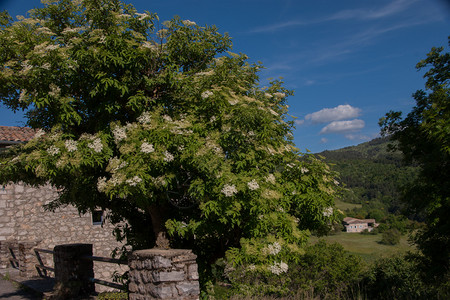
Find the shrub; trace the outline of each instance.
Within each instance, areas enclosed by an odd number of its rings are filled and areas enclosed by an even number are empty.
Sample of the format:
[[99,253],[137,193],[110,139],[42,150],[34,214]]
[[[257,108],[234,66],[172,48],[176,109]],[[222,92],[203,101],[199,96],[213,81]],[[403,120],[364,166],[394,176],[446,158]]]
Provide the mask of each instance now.
[[404,257],[393,257],[377,260],[370,269],[363,281],[367,299],[421,299],[425,297],[426,291],[423,283],[420,279],[416,264]]
[[349,294],[360,280],[362,271],[362,263],[360,258],[350,254],[339,244],[327,244],[322,239],[316,244],[305,247],[303,255],[298,256],[296,260],[283,255],[278,258],[280,263],[274,262],[268,265],[259,265],[247,264],[233,267],[229,266],[225,268],[225,274],[230,283],[233,294],[251,297],[262,297],[266,296],[289,297],[309,294],[311,298],[318,297],[322,299],[326,298],[339,299],[347,299]]
[[395,245],[399,243],[400,242],[401,234],[397,229],[391,229],[384,231],[382,235],[382,239],[381,239],[380,243],[386,245]]

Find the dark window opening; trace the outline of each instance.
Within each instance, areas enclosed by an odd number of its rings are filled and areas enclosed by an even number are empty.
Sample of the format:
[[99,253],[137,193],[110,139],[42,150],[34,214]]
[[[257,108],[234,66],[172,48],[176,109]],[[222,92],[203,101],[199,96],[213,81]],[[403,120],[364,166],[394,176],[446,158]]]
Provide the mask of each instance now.
[[103,223],[103,216],[104,214],[102,210],[96,210],[92,212],[92,224],[95,225],[102,225]]

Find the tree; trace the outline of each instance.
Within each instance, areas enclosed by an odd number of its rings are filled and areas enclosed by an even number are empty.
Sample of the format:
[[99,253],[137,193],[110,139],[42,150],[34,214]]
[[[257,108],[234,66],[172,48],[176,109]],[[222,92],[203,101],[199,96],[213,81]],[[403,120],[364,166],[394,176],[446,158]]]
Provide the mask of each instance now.
[[400,112],[389,112],[380,122],[383,134],[389,136],[395,143],[393,148],[398,148],[403,154],[406,161],[417,163],[420,168],[420,176],[408,186],[405,198],[412,212],[423,213],[426,218],[426,227],[417,235],[416,242],[425,259],[424,264],[428,272],[428,279],[434,282],[444,282],[448,280],[450,263],[450,222],[448,218],[450,211],[450,187],[449,183],[450,171],[450,54],[442,48],[432,48],[426,59],[419,62],[416,67],[420,70],[427,68],[424,78],[426,78],[425,91],[419,90],[413,94],[417,104],[403,120]]
[[11,149],[3,155],[0,167],[0,182],[22,182],[37,185],[49,182],[59,190],[59,197],[48,208],[71,204],[83,212],[99,208],[109,211],[111,220],[118,225],[116,233],[136,248],[151,247],[190,247],[208,263],[224,254],[227,249],[239,246],[241,239],[275,237],[287,243],[300,245],[306,241],[309,231],[326,227],[333,219],[334,175],[323,162],[311,155],[299,153],[292,141],[293,123],[287,119],[287,97],[293,93],[284,88],[278,79],[265,88],[258,86],[258,71],[261,65],[248,63],[246,55],[227,52],[231,47],[230,37],[218,33],[215,27],[197,25],[191,21],[177,18],[161,23],[155,13],[138,13],[133,6],[114,0],[91,0],[79,1],[46,1],[45,8],[30,10],[29,16],[12,23],[6,15],[0,34],[0,97],[3,104],[14,110],[27,109],[28,125],[38,130],[35,138],[26,144]]

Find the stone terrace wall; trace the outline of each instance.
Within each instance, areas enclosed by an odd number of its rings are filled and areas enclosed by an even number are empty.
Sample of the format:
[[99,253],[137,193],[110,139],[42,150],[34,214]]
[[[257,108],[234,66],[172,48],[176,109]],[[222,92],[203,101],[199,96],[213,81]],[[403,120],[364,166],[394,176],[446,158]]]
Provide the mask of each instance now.
[[[48,203],[57,197],[57,191],[49,185],[39,188],[18,184],[11,184],[6,186],[0,186],[0,241],[12,240],[37,242],[38,248],[53,249],[56,245],[74,243],[90,243],[94,244],[93,255],[97,256],[110,257],[112,249],[121,245],[117,242],[112,234],[113,225],[107,223],[102,226],[93,224],[91,214],[79,215],[77,209],[71,206],[52,212],[45,211],[43,205]],[[123,272],[127,270],[127,266],[119,266],[115,264],[99,263],[94,264],[95,277],[109,282],[114,271]],[[42,254],[43,258],[49,266],[53,264],[53,258],[48,254]],[[98,291],[105,291],[104,287],[99,287]]]

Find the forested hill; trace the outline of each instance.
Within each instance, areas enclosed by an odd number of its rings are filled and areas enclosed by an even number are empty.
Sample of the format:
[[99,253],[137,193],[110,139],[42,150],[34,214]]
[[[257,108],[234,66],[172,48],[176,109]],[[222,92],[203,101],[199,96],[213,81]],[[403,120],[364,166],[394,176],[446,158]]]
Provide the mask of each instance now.
[[355,146],[320,153],[332,167],[336,171],[340,174],[340,181],[350,190],[345,193],[343,201],[353,203],[359,203],[363,204],[363,211],[359,213],[365,217],[369,216],[375,217],[376,214],[396,213],[401,207],[400,196],[400,187],[416,176],[417,172],[417,168],[412,166],[406,166],[402,161],[401,153],[388,151],[388,147],[389,141],[385,138],[378,138],[371,141]]

